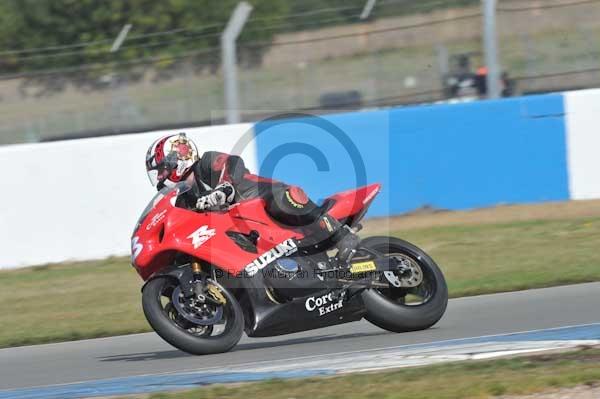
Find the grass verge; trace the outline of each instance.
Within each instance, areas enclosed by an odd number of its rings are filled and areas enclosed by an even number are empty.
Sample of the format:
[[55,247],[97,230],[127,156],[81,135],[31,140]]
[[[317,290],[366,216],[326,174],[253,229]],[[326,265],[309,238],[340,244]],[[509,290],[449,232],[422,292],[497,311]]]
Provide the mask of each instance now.
[[554,221],[528,221],[512,223],[475,226],[454,226],[406,231],[397,235],[420,246],[438,262],[447,277],[450,295],[454,297],[537,288],[600,280],[600,218]]
[[176,393],[161,393],[143,397],[151,399],[200,399],[209,398],[232,399],[259,398],[263,399],[282,398],[307,398],[350,399],[354,398],[467,399],[493,398],[502,395],[519,395],[535,393],[557,388],[567,388],[585,384],[593,386],[600,383],[600,349],[582,349],[573,352],[484,361],[461,362],[383,372],[356,374],[327,378],[316,378],[296,380],[273,380],[257,383],[251,383],[234,386],[216,386]]
[[[452,297],[526,289],[600,280],[600,216],[563,220],[523,221],[477,225],[454,225],[396,231],[394,234],[423,247],[439,263],[447,278]],[[149,331],[141,309],[140,280],[125,258],[113,258],[101,261],[56,265],[0,272],[0,276],[4,289],[0,291],[0,347],[45,343]]]

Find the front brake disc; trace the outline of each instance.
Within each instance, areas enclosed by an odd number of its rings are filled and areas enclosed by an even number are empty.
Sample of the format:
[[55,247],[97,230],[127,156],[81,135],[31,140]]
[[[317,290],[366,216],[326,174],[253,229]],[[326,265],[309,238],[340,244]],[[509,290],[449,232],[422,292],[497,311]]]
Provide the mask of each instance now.
[[173,306],[182,317],[191,322],[198,325],[211,325],[215,324],[221,320],[223,315],[223,306],[218,306],[210,305],[206,303],[198,304],[193,303],[184,297],[179,286],[177,286],[173,291],[171,298]]

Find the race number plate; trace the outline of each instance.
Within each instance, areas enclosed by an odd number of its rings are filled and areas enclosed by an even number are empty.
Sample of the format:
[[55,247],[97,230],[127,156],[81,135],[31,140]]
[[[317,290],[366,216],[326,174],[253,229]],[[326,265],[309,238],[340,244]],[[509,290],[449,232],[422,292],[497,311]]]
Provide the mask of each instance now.
[[357,273],[363,273],[368,272],[375,271],[377,268],[374,262],[372,261],[366,261],[364,262],[360,262],[354,263],[351,265],[350,272],[354,274]]

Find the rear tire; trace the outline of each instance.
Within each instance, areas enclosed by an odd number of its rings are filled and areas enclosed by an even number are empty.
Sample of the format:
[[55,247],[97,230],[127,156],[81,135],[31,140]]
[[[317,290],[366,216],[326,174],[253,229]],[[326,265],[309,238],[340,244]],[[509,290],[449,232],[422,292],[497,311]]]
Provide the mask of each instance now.
[[[387,290],[367,289],[361,295],[367,311],[366,319],[373,324],[388,331],[397,332],[406,332],[426,329],[437,323],[445,312],[448,301],[448,291],[444,276],[434,260],[419,248],[403,240],[392,237],[371,237],[362,241],[361,245],[385,254],[399,254],[407,256],[418,264],[424,274],[429,280],[427,288],[432,292],[425,302],[418,304],[405,303],[406,291],[392,287]],[[426,282],[424,281],[416,289]]]
[[[223,307],[227,307],[227,324],[222,334],[215,336],[210,334],[193,335],[179,325],[169,316],[167,308],[162,305],[161,298],[166,297],[165,290],[177,285],[177,280],[166,276],[157,278],[147,283],[142,294],[142,303],[145,316],[151,326],[158,335],[171,345],[185,352],[196,355],[201,355],[227,352],[238,343],[243,332],[244,322],[242,310],[238,302],[232,294],[224,288],[216,283],[212,283],[220,288],[227,301]],[[213,326],[209,326],[211,333]]]

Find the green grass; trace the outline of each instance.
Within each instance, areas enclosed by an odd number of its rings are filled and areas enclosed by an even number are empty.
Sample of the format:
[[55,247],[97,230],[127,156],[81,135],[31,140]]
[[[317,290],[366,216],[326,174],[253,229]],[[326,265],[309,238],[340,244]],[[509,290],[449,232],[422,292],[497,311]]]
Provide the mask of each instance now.
[[307,398],[350,399],[354,398],[467,399],[481,399],[505,395],[528,394],[558,388],[597,384],[600,380],[600,349],[584,349],[566,353],[497,360],[454,363],[384,372],[355,374],[330,378],[316,378],[296,380],[273,380],[257,383],[244,384],[232,387],[217,386],[176,393],[154,394],[143,398],[156,399],[194,399],[209,398],[232,399],[259,398],[263,399],[282,398]]
[[600,280],[600,218],[559,221],[532,221],[492,225],[444,227],[411,231],[396,234],[401,237],[416,244],[432,255],[442,268],[447,277],[450,295],[454,297],[541,287]]
[[[441,227],[395,232],[399,236],[420,246],[433,256],[447,276],[451,297],[525,289],[600,280],[600,217],[557,221],[535,221],[485,225]],[[149,331],[141,309],[140,280],[125,258],[112,258],[104,261],[84,262],[0,272],[3,289],[0,294],[0,347],[70,340]]]
[[62,341],[148,331],[148,325],[143,316],[140,301],[140,279],[124,258],[116,258],[103,261],[87,262],[31,268],[0,273],[3,289],[0,293],[0,347]]

